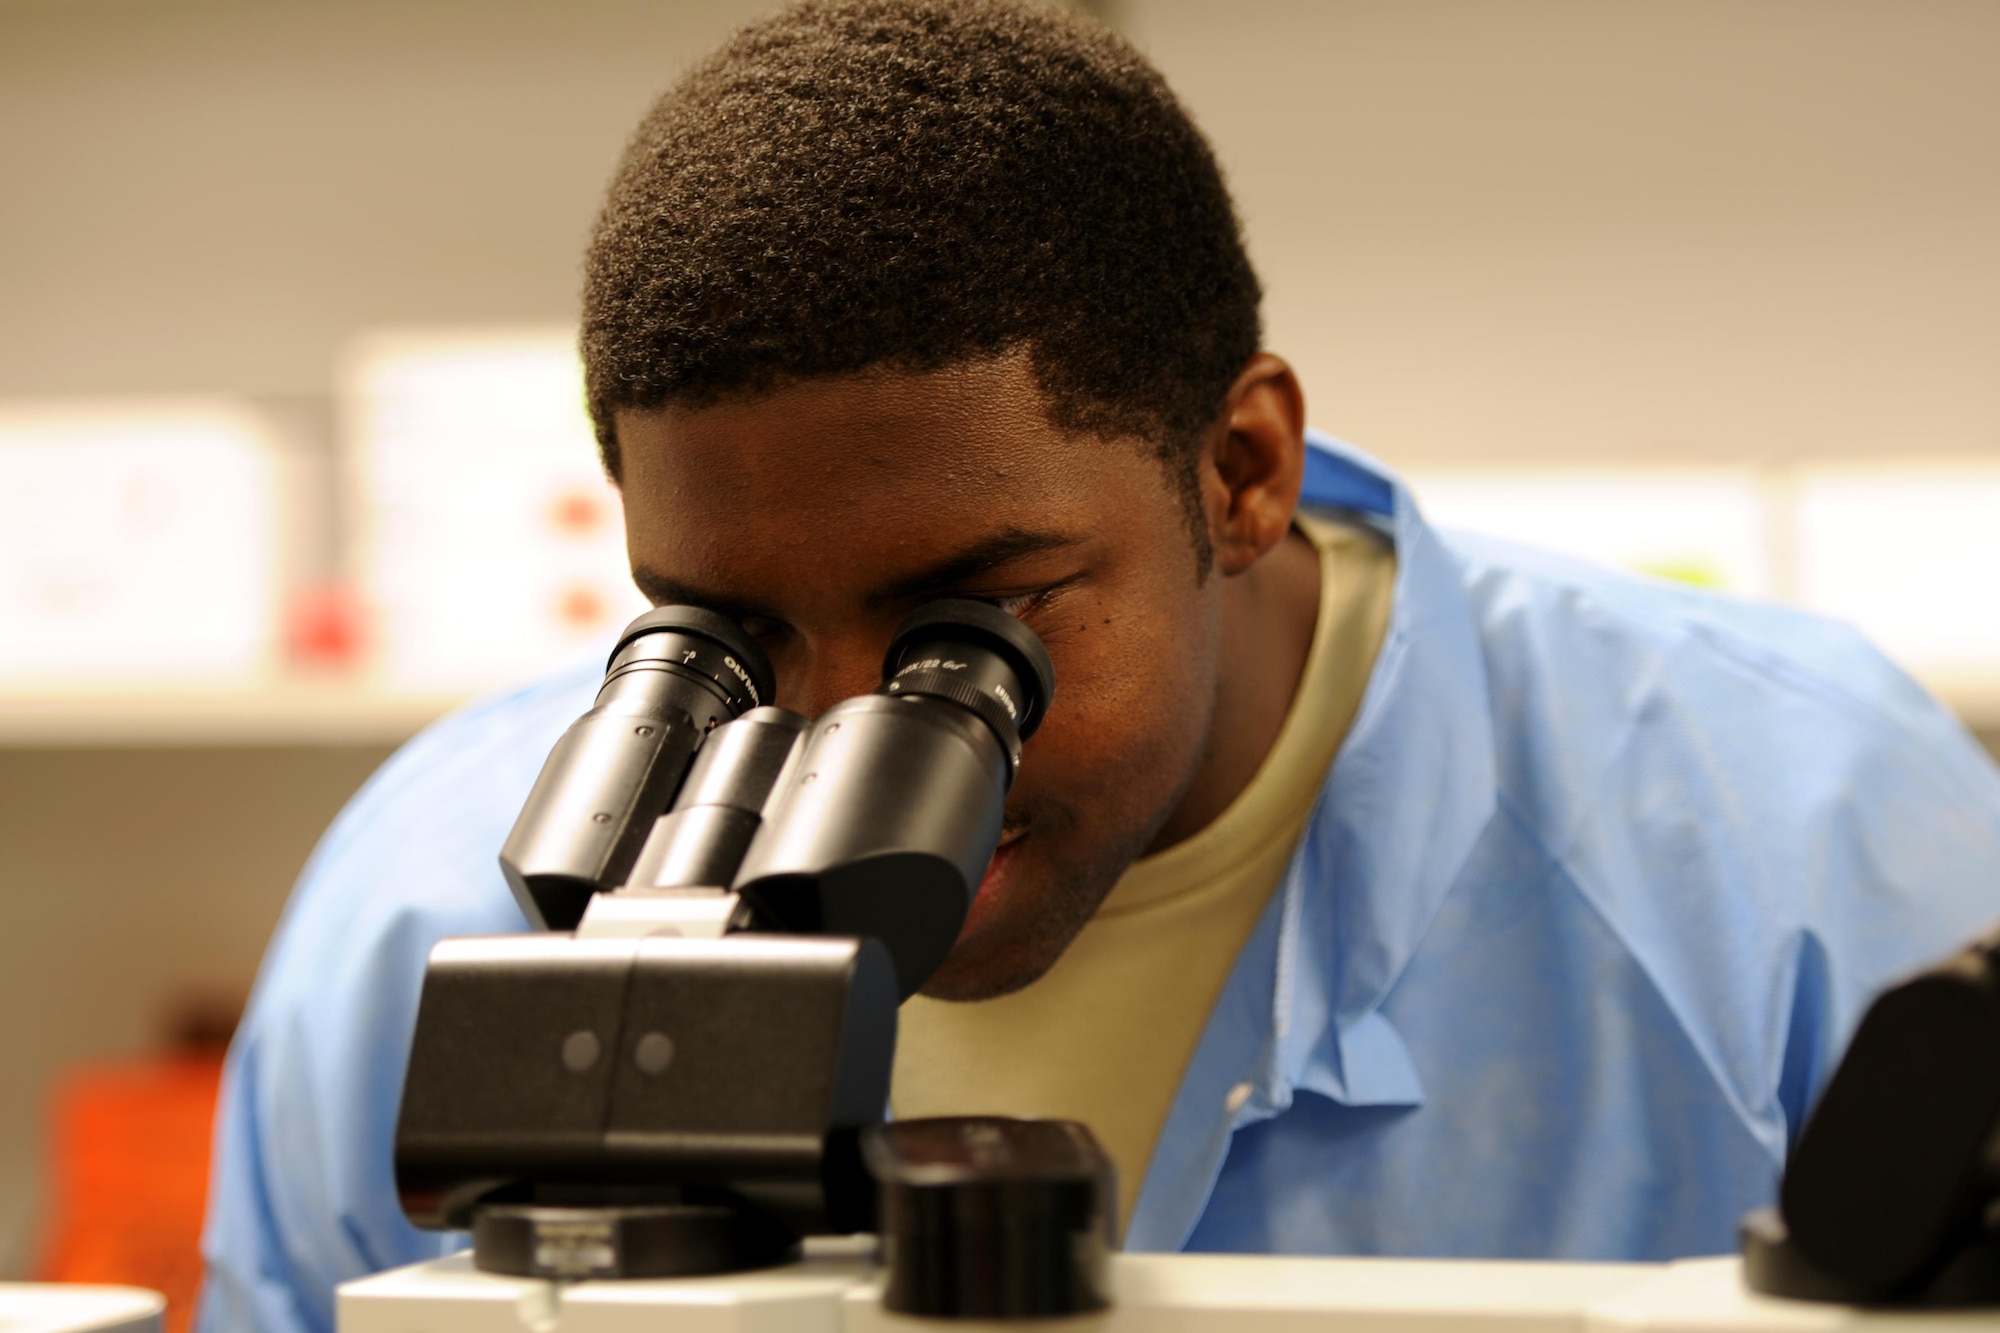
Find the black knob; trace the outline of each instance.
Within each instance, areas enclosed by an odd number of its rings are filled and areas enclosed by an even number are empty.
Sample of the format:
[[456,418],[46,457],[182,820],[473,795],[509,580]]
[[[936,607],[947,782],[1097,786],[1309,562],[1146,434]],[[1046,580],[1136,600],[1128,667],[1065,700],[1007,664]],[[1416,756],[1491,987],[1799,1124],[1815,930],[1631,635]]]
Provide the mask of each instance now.
[[899,1121],[869,1128],[864,1139],[865,1160],[878,1185],[878,1219],[887,1273],[883,1305],[895,1313],[948,1318],[1044,1318],[1100,1311],[1110,1306],[1109,1255],[1116,1247],[1114,1169],[1088,1130],[1077,1122],[986,1117],[953,1117]]

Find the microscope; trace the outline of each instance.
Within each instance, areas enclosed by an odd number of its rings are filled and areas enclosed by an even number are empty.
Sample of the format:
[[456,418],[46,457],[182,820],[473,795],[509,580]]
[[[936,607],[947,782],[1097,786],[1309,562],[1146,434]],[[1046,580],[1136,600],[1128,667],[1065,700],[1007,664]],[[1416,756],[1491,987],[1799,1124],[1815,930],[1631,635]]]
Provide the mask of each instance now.
[[698,608],[666,605],[638,617],[621,633],[594,704],[555,744],[500,854],[504,875],[536,934],[441,941],[427,964],[396,1133],[394,1169],[403,1210],[418,1227],[471,1231],[474,1264],[484,1272],[561,1280],[682,1276],[754,1270],[795,1259],[803,1237],[880,1231],[889,1263],[888,1309],[951,1316],[1055,1316],[1103,1308],[1115,1220],[1110,1162],[1076,1123],[976,1117],[885,1123],[899,1003],[919,989],[951,949],[1000,837],[1005,796],[1055,688],[1048,652],[1026,625],[987,603],[944,599],[916,610],[893,634],[877,691],[839,703],[812,720],[773,706],[774,672],[754,641],[729,619]]

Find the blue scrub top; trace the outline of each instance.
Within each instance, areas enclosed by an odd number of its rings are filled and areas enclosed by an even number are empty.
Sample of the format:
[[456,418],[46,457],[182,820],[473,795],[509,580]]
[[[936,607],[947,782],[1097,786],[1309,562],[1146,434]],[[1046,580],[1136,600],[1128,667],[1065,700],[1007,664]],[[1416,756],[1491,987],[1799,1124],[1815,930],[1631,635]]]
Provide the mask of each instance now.
[[[1729,599],[1426,526],[1406,488],[1357,450],[1314,435],[1305,502],[1370,520],[1394,538],[1399,560],[1390,625],[1361,706],[1282,884],[1229,977],[1171,1108],[1128,1228],[1130,1249],[1641,1259],[1727,1251],[1740,1213],[1770,1200],[1788,1142],[1870,996],[1898,974],[1947,951],[2000,915],[2000,772],[1949,714],[1847,627],[1787,609]],[[456,1249],[464,1240],[413,1230],[396,1205],[390,1146],[425,955],[440,937],[525,930],[494,858],[551,743],[591,701],[601,673],[595,661],[516,695],[454,714],[405,747],[350,803],[311,858],[271,946],[225,1077],[207,1234],[203,1329],[331,1330],[337,1282]]]

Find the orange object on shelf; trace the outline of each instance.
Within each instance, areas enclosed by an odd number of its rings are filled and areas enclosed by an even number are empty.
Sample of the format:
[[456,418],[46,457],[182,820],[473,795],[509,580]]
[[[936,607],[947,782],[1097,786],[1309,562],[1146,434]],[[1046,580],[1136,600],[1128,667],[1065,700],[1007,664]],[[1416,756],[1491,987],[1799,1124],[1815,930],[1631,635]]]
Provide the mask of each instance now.
[[325,583],[293,589],[285,608],[285,645],[291,663],[297,667],[342,670],[355,668],[360,662],[364,648],[364,613],[355,590],[341,583]]
[[557,602],[557,619],[567,627],[576,630],[587,630],[595,628],[606,621],[610,608],[604,597],[592,586],[579,584],[565,589]]
[[166,1330],[177,1333],[190,1328],[202,1273],[199,1240],[205,1212],[212,1125],[222,1067],[220,1051],[169,1054],[155,1060],[79,1068],[63,1078],[53,1097],[49,1192],[52,1216],[38,1279],[48,1281],[131,1285],[159,1290],[167,1296]]
[[600,487],[592,490],[571,490],[560,494],[549,507],[548,514],[552,528],[564,537],[581,539],[591,537],[605,528],[610,518],[610,506]]

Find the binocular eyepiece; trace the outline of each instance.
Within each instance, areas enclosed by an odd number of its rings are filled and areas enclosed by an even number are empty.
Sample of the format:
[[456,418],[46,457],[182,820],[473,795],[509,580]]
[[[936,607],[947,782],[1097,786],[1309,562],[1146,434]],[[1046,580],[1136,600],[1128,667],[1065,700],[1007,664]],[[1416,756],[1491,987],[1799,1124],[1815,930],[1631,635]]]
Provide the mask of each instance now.
[[733,885],[764,927],[792,933],[860,936],[881,940],[892,957],[903,996],[914,993],[943,960],[956,938],[1000,838],[1005,797],[1019,763],[1022,742],[1039,724],[1054,690],[1053,669],[1039,639],[1022,622],[986,603],[954,599],[926,605],[907,619],[892,638],[877,692],[841,702],[814,719],[797,743],[765,806],[764,821],[738,868]]
[[715,888],[739,892],[756,928],[879,938],[892,954],[903,995],[913,993],[948,953],[999,840],[1005,794],[1055,690],[1052,664],[1041,641],[1019,620],[987,603],[956,599],[929,603],[906,619],[891,638],[878,691],[838,703],[813,720],[770,706],[775,676],[757,644],[726,618],[692,607],[663,606],[638,617],[622,634],[593,707],[567,731],[552,752],[501,854],[503,871],[529,920],[548,929],[574,929],[594,893],[619,889]]

